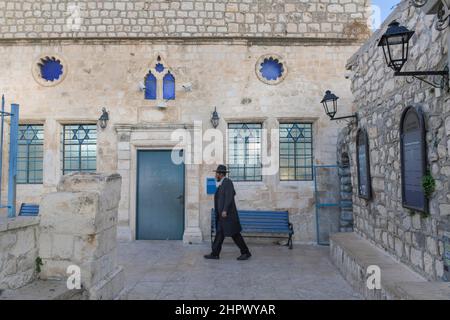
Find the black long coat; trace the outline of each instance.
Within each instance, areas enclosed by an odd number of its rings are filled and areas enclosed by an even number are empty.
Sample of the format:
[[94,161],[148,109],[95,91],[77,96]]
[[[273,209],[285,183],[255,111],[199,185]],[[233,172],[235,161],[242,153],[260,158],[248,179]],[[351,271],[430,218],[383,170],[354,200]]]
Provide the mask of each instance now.
[[[238,233],[242,230],[235,202],[234,197],[236,193],[233,184],[231,180],[225,177],[221,184],[217,189],[214,196],[214,204],[216,216],[216,229],[218,233],[221,229],[226,237],[232,236]],[[227,217],[225,218],[222,217],[222,211],[227,211]]]

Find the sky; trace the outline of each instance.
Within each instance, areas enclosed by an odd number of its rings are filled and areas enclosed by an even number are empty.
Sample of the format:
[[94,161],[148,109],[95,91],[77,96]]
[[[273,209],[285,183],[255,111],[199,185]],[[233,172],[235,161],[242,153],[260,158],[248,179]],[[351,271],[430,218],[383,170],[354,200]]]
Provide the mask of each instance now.
[[381,18],[381,22],[385,20],[392,10],[394,6],[400,2],[400,0],[371,0],[372,5],[378,6],[380,9]]

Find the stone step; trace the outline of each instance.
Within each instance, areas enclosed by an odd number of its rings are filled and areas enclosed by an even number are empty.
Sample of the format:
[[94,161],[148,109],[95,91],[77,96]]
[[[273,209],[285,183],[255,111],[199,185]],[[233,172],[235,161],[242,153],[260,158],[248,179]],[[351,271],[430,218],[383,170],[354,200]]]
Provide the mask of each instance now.
[[[430,282],[371,243],[353,232],[350,233],[338,233],[330,236],[330,255],[332,261],[344,277],[352,286],[356,290],[367,299],[384,299],[403,300],[407,299],[430,300],[450,300],[450,282]],[[375,265],[379,267],[381,272],[381,289],[371,289],[367,288],[367,266]]]
[[18,289],[12,290],[4,290],[0,292],[0,300],[81,300],[84,298],[83,289],[77,290],[78,289],[69,290],[66,285],[66,281],[58,280],[37,280]]

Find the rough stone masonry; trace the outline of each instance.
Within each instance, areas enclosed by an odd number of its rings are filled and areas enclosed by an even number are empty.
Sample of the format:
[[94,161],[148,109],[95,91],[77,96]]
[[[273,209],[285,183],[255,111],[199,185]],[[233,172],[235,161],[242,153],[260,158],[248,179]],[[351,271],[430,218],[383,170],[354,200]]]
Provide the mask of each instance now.
[[[368,201],[357,196],[358,187],[353,188],[354,227],[356,232],[430,280],[440,280],[443,276],[443,237],[450,233],[450,94],[445,90],[436,89],[423,82],[403,77],[394,77],[394,72],[386,66],[382,50],[377,44],[381,35],[391,21],[396,20],[415,32],[410,44],[410,55],[407,63],[402,71],[413,70],[442,70],[446,65],[448,53],[448,29],[439,32],[433,27],[436,17],[426,15],[419,9],[412,7],[408,1],[402,1],[381,28],[348,62],[348,67],[352,74],[352,90],[358,115],[358,128],[367,128],[370,152],[370,168],[372,179],[373,199]],[[430,213],[427,217],[403,207],[401,194],[400,155],[400,118],[403,110],[410,105],[422,107],[425,117],[427,154],[427,165],[436,182],[436,189],[430,200]],[[340,134],[338,144],[338,154],[349,153],[351,162],[352,185],[357,187],[356,146],[356,126],[350,126]]]
[[60,279],[64,281],[68,278],[67,268],[72,265],[79,266],[81,274],[81,285],[86,291],[88,299],[113,299],[119,296],[124,286],[123,269],[117,265],[117,218],[120,195],[121,178],[118,174],[106,175],[91,173],[75,173],[63,176],[61,180],[57,192],[46,194],[41,203],[41,217],[39,243],[39,255],[42,259],[43,264],[40,279]]
[[349,34],[355,36],[364,29],[365,19],[368,13],[366,0],[307,1],[289,0],[263,1],[257,0],[231,1],[195,0],[189,1],[173,0],[135,1],[92,1],[88,0],[72,2],[47,0],[35,1],[9,0],[11,1],[0,1],[0,38],[67,38],[94,37],[230,37],[268,37],[272,36],[293,37],[301,36],[317,38],[346,38]]

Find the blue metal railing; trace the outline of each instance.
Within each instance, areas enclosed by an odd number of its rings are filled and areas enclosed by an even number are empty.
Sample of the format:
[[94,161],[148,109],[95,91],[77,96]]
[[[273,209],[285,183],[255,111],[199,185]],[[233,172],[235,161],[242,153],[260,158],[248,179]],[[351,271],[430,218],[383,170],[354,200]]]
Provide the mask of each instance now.
[[343,208],[352,207],[352,202],[344,201],[335,201],[323,202],[320,196],[321,192],[326,192],[327,196],[326,198],[331,198],[340,199],[340,188],[333,192],[332,190],[319,190],[318,181],[318,169],[323,169],[338,170],[339,166],[337,165],[314,165],[313,168],[314,183],[315,191],[315,207],[316,229],[317,243],[320,245],[329,245],[329,243],[325,242],[320,239],[320,209],[331,208],[336,207]]
[[[11,112],[5,112],[5,99],[3,94],[2,96],[0,118],[1,123],[0,124],[0,208],[8,208],[8,217],[12,218],[16,216],[16,189],[17,167],[18,137],[19,129],[19,104],[11,104]],[[7,204],[3,205],[2,192],[2,178],[4,142],[4,122],[6,116],[10,116],[10,133],[8,177],[8,185]]]

